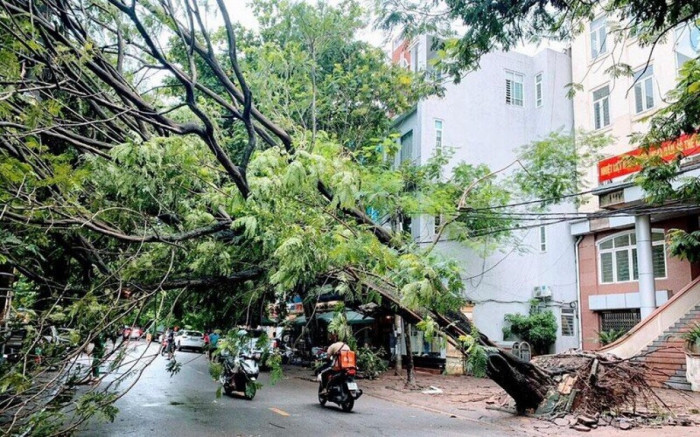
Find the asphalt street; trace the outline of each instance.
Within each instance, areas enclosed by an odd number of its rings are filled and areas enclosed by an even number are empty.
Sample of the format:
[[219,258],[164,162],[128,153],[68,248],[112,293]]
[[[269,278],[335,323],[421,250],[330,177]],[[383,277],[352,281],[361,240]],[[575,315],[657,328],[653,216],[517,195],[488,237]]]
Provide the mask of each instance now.
[[[137,384],[115,404],[120,411],[114,423],[92,421],[78,434],[82,436],[288,436],[337,436],[352,435],[375,436],[497,436],[505,434],[504,429],[490,424],[457,418],[395,403],[365,395],[357,401],[352,413],[345,413],[331,403],[322,408],[317,400],[315,382],[288,376],[274,385],[267,384],[267,374],[263,373],[260,378],[264,386],[252,401],[237,396],[216,398],[217,385],[208,374],[208,364],[204,355],[191,352],[177,352],[177,360],[183,363],[181,371],[171,377],[165,369],[167,361],[159,356],[144,372]],[[137,347],[132,353],[142,352],[145,344]],[[507,435],[517,435],[510,431]]]

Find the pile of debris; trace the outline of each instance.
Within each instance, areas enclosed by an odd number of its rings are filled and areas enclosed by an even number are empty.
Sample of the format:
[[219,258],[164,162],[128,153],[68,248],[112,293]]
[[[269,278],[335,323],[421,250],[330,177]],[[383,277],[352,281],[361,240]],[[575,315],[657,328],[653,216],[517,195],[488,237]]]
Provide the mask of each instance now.
[[[687,418],[674,417],[670,409],[656,394],[648,384],[645,377],[649,371],[643,363],[627,359],[621,359],[613,355],[574,351],[561,354],[535,357],[531,362],[550,375],[554,382],[544,400],[534,412],[535,416],[552,422],[561,426],[567,426],[580,431],[588,431],[599,426],[612,426],[623,430],[644,425],[693,425]],[[506,401],[501,406],[508,408]]]

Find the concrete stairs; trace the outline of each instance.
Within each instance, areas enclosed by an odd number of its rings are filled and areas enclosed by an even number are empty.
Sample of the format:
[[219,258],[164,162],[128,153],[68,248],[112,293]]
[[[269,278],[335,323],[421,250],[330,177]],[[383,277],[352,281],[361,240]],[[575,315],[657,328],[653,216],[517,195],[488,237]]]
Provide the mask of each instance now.
[[700,322],[700,304],[694,307],[647,346],[643,348],[635,360],[648,366],[649,370],[648,380],[651,386],[666,388],[671,388],[691,391],[691,385],[686,379],[686,365],[684,349],[684,340],[680,337],[693,325]]

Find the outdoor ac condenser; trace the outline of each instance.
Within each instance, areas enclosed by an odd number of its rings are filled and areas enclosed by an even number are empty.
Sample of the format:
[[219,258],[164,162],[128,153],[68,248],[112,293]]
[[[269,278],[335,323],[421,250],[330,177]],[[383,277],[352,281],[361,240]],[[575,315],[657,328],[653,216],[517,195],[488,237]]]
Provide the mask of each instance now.
[[541,285],[543,286],[536,286],[534,289],[534,297],[538,299],[548,299],[552,297],[552,291],[550,287],[545,285]]

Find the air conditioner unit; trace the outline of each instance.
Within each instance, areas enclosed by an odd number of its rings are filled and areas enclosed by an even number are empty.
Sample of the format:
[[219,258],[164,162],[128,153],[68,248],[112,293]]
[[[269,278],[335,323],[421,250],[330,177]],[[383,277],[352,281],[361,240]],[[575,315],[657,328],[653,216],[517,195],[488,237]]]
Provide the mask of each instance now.
[[534,297],[538,299],[548,299],[552,297],[552,291],[550,287],[545,285],[541,286],[536,286],[534,289]]

